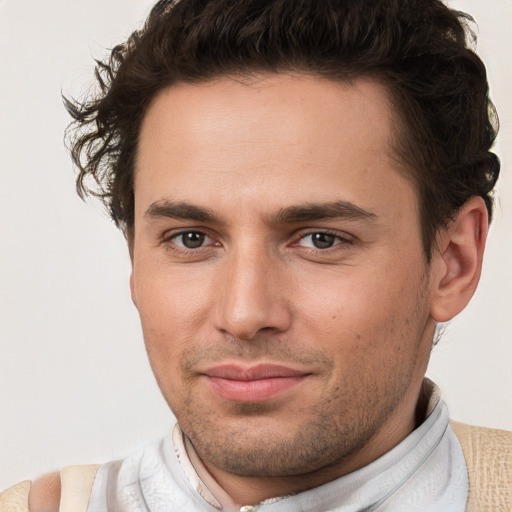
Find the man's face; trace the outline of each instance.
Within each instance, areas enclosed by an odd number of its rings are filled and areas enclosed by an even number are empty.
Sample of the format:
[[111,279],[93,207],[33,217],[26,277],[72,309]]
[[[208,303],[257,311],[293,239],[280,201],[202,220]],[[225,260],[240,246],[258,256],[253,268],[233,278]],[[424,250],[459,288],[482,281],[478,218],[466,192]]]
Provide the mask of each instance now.
[[377,457],[399,441],[413,428],[414,410],[428,358],[433,329],[430,313],[430,282],[420,237],[417,201],[413,187],[399,170],[391,148],[392,120],[386,90],[375,82],[360,80],[348,86],[306,76],[268,75],[252,82],[225,78],[199,85],[178,84],[161,92],[150,105],[141,129],[135,179],[135,217],[132,294],[141,318],[147,351],[160,388],[183,429],[208,467],[246,476],[299,475],[337,465],[349,471]]

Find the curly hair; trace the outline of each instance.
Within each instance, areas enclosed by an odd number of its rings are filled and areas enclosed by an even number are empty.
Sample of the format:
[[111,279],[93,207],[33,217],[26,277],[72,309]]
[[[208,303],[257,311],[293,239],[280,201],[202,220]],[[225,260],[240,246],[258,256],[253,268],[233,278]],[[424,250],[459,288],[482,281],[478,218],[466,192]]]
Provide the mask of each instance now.
[[498,130],[497,116],[489,96],[484,64],[472,49],[477,38],[470,28],[471,16],[448,8],[439,0],[160,0],[153,8],[142,28],[132,33],[126,42],[113,48],[105,61],[97,61],[95,76],[99,87],[95,95],[83,101],[65,99],[66,106],[74,121],[67,130],[68,144],[78,170],[77,189],[81,197],[92,195],[101,198],[112,218],[130,236],[134,223],[134,171],[140,126],[148,106],[158,91],[177,83],[205,82],[219,76],[261,73],[299,72],[339,81],[348,81],[361,77],[370,77],[381,81],[388,88],[398,122],[395,152],[415,185],[418,196],[423,247],[429,261],[438,229],[446,224],[472,195],[484,198],[491,219],[493,205],[492,190],[499,176],[500,164],[496,155],[490,151]]

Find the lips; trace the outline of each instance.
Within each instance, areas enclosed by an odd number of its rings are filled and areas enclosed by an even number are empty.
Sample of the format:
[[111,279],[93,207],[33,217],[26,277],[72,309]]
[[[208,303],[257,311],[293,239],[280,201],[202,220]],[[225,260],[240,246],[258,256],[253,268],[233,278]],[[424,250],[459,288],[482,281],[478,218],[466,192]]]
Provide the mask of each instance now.
[[279,365],[264,364],[249,367],[240,365],[228,364],[216,366],[208,369],[203,373],[211,390],[221,397],[229,401],[244,403],[255,403],[262,402],[276,398],[288,392],[304,381],[310,374],[306,372]]

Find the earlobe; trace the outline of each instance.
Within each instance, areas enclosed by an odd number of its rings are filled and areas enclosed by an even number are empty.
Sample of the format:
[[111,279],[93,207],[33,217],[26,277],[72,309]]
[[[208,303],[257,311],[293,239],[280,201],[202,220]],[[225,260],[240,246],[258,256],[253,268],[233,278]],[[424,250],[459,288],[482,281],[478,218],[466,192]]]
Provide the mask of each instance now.
[[456,217],[449,226],[440,232],[438,238],[438,245],[433,257],[432,267],[434,275],[433,294],[431,305],[431,317],[438,322],[445,322],[450,320],[464,309],[469,302],[475,291],[479,281],[481,270],[484,250],[488,229],[488,215],[485,203],[481,197],[473,197],[458,211]]

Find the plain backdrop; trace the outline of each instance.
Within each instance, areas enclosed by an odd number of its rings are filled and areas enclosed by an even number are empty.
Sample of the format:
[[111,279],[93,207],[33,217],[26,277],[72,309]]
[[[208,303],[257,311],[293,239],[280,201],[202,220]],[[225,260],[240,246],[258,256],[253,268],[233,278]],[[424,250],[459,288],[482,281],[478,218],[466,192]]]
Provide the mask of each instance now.
[[[86,91],[92,74],[93,57],[104,57],[105,49],[123,40],[147,16],[151,0],[0,0],[0,490],[20,480],[70,464],[102,462],[125,455],[143,444],[170,431],[173,419],[157,388],[147,363],[137,314],[130,301],[128,282],[130,266],[124,240],[97,204],[83,204],[74,193],[74,173],[61,139],[68,119],[62,106],[61,91],[78,97]],[[500,114],[502,129],[496,149],[503,163],[495,220],[492,226],[480,288],[466,311],[450,324],[444,338],[434,350],[429,374],[441,387],[454,418],[469,423],[512,429],[512,169],[512,66],[510,49],[512,45],[512,0],[458,0],[450,4],[473,15],[479,24],[479,52],[488,66],[491,93]]]

